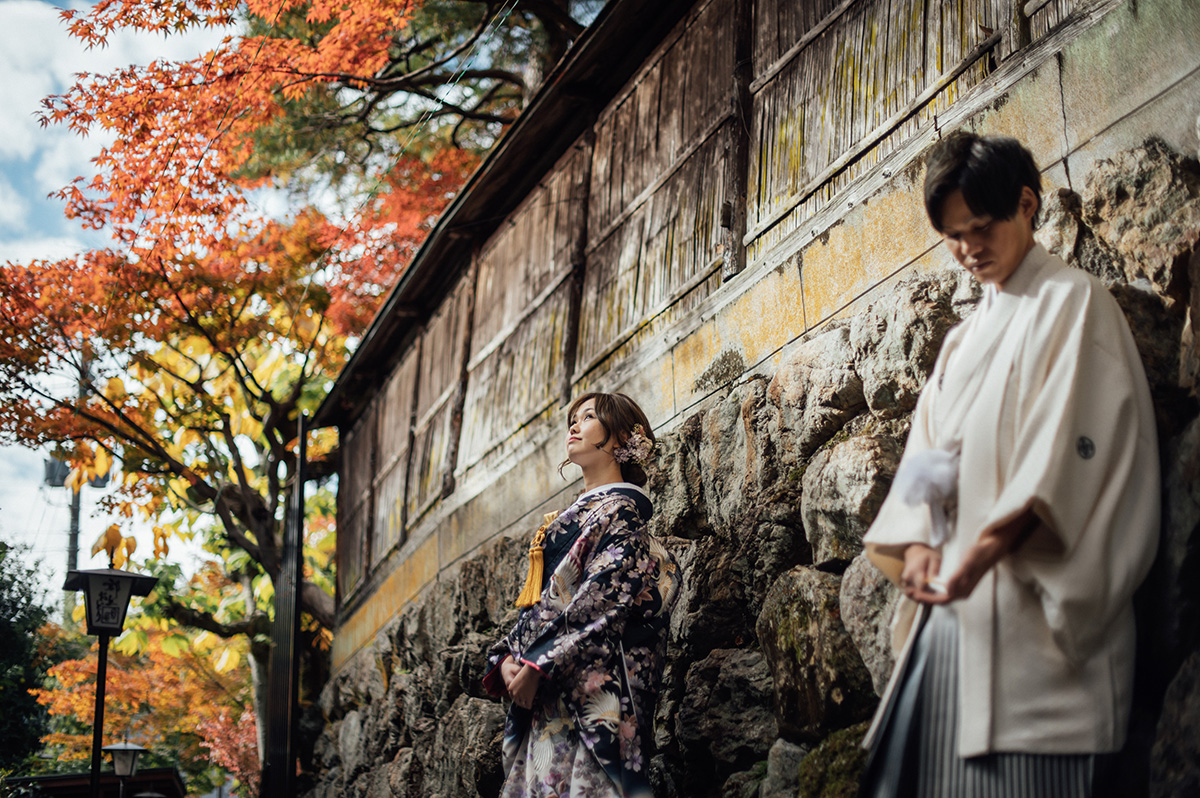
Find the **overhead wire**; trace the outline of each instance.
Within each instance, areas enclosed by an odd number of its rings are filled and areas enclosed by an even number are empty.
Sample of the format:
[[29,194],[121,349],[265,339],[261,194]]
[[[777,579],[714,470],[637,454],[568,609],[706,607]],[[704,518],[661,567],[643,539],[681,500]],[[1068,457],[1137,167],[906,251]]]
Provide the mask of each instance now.
[[[387,168],[381,171],[367,195],[346,218],[353,219],[377,195],[385,176],[393,170],[422,132],[438,109],[435,103],[424,113],[412,127],[406,140]],[[508,0],[494,18],[494,23],[487,35],[476,40],[460,68],[453,75],[448,91],[453,92],[474,62],[476,53],[481,44],[488,44],[511,14],[520,0]],[[322,263],[349,228],[351,223],[347,221],[317,259],[305,282],[304,290],[297,304],[297,312],[293,314],[285,338],[289,338],[295,325],[296,319],[308,295],[313,278],[321,269]],[[438,103],[444,99],[439,97]]]

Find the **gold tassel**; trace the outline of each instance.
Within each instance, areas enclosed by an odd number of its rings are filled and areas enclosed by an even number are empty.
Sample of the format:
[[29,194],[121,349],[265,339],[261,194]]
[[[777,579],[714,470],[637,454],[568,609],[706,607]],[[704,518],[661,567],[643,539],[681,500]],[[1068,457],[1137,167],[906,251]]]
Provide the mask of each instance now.
[[546,530],[557,516],[558,512],[551,512],[544,515],[543,523],[534,534],[529,550],[530,562],[525,584],[515,602],[515,607],[527,607],[537,603],[540,597],[543,574],[543,544]]

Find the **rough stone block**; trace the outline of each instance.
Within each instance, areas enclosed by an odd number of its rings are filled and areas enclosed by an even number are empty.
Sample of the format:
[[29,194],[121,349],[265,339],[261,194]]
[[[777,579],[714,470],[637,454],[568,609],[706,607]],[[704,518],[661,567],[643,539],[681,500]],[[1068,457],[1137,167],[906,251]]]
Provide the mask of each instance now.
[[896,418],[911,412],[934,364],[946,334],[961,318],[952,301],[959,284],[958,274],[950,272],[930,275],[915,275],[902,281],[891,291],[880,296],[850,322],[849,340],[853,353],[855,371],[861,380],[864,397],[872,412],[884,418]]
[[767,389],[767,397],[774,411],[768,433],[776,442],[780,471],[798,467],[821,445],[835,434],[847,421],[866,408],[862,382],[854,367],[854,352],[850,342],[848,325],[839,324],[819,332],[786,354],[777,373]]
[[1180,796],[1200,794],[1200,651],[1192,653],[1169,685],[1159,723],[1159,733],[1152,752],[1150,795],[1154,798],[1173,798]]
[[818,566],[844,566],[861,552],[863,538],[886,496],[902,453],[901,444],[889,436],[863,435],[840,442],[817,453],[810,462],[803,476],[802,509],[805,534],[812,548],[813,563]]
[[892,647],[891,620],[902,595],[867,558],[864,552],[854,559],[843,575],[839,596],[839,604],[842,620],[870,674],[876,695],[882,695],[894,666],[894,656]]
[[756,798],[795,798],[798,789],[800,764],[809,752],[806,748],[783,739],[778,739],[772,746],[768,755],[766,772]]
[[773,677],[776,713],[781,731],[792,740],[817,741],[830,732],[868,716],[876,703],[869,674],[841,621],[838,599],[840,580],[838,576],[800,565],[781,576],[770,589],[757,622],[758,637]]
[[687,688],[677,720],[677,738],[689,765],[684,774],[681,795],[710,794],[712,786],[764,759],[777,734],[777,725],[771,710],[771,676],[762,654],[756,651],[723,649],[714,651],[687,669]]

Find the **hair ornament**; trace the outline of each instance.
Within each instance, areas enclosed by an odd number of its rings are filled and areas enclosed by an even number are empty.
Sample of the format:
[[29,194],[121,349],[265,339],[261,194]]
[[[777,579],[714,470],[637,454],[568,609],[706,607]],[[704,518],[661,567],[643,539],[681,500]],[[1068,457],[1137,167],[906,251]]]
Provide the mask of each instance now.
[[623,445],[616,447],[613,451],[613,456],[618,463],[626,463],[631,462],[640,466],[644,466],[648,464],[653,456],[654,444],[645,434],[645,430],[641,424],[635,424],[632,433]]

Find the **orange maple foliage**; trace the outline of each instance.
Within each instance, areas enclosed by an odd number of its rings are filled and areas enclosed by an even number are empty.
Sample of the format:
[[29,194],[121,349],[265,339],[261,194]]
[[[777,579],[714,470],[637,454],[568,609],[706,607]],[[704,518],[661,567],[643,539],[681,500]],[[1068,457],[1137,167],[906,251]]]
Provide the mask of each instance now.
[[[102,0],[86,9],[61,12],[73,35],[88,47],[101,46],[119,28],[168,33],[199,26],[258,25],[267,35],[228,36],[222,46],[193,60],[132,66],[109,75],[82,75],[67,93],[46,99],[42,123],[65,125],[83,135],[101,129],[114,138],[94,160],[95,175],[78,178],[60,192],[68,215],[111,236],[111,244],[67,259],[4,264],[0,275],[0,438],[28,445],[58,444],[73,468],[72,487],[122,462],[121,490],[106,503],[121,524],[139,516],[155,523],[168,513],[176,520],[157,526],[154,553],[164,557],[171,532],[207,513],[219,519],[225,542],[244,551],[272,578],[278,573],[280,533],[287,510],[282,491],[293,473],[297,414],[315,409],[324,387],[345,361],[348,341],[368,323],[382,296],[408,264],[436,218],[462,184],[478,157],[427,135],[420,147],[374,159],[340,220],[306,204],[275,218],[257,208],[264,191],[288,188],[267,170],[246,168],[256,154],[255,139],[296,100],[317,87],[379,84],[397,38],[423,5],[413,0],[358,3],[204,0]],[[332,598],[309,582],[302,591],[304,604],[323,625],[332,621]],[[309,450],[318,460],[333,442],[325,435]],[[296,37],[283,32],[283,22],[308,32]]]
[[[164,647],[163,642],[177,633],[159,629],[150,631],[145,653],[128,655],[116,650],[110,651],[105,706],[106,741],[125,739],[153,750],[168,751],[187,769],[204,769],[212,762],[233,772],[240,768],[248,774],[258,770],[254,731],[254,719],[245,672],[219,672],[206,654],[189,645]],[[94,643],[89,656],[60,662],[48,671],[56,687],[32,691],[51,715],[75,720],[82,733],[52,732],[42,740],[60,760],[88,760],[92,742],[91,726],[95,697],[97,662]]]

